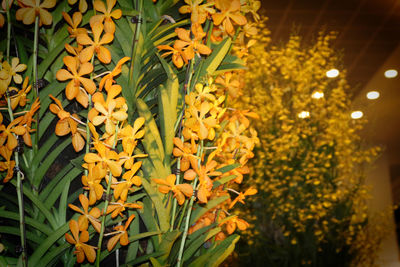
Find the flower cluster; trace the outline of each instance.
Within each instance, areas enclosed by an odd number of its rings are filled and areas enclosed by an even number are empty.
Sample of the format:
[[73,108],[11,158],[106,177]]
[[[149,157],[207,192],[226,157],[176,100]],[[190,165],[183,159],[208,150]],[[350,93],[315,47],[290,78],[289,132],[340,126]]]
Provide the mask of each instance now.
[[[299,36],[293,35],[285,46],[279,47],[256,44],[250,50],[248,61],[249,70],[246,75],[246,89],[237,106],[248,105],[259,112],[261,118],[255,122],[261,143],[256,159],[252,167],[256,170],[250,182],[258,186],[260,193],[254,203],[252,213],[254,222],[262,220],[259,227],[252,232],[255,242],[263,237],[269,238],[272,243],[288,247],[303,246],[298,243],[305,239],[315,241],[315,246],[320,249],[335,238],[346,241],[337,246],[338,251],[344,251],[346,246],[353,244],[359,231],[349,231],[367,220],[367,207],[365,201],[368,197],[367,189],[363,183],[363,167],[377,156],[379,147],[365,148],[360,146],[361,142],[357,131],[361,129],[364,122],[351,120],[350,114],[350,101],[345,95],[349,87],[343,70],[337,79],[326,78],[326,71],[337,66],[338,60],[329,43],[335,38],[335,33],[325,34],[321,33],[314,45],[303,49]],[[259,39],[267,39],[268,31],[260,35]],[[262,205],[261,210],[257,208],[257,201],[268,204]],[[310,259],[305,252],[305,263]],[[324,253],[321,249],[316,253]]]
[[[81,28],[82,18],[82,13],[76,12],[71,16],[63,11],[63,16],[68,25],[69,38],[76,40],[77,47],[66,44],[65,49],[70,54],[62,58],[66,69],[61,69],[56,73],[56,77],[60,82],[67,81],[65,95],[68,101],[76,100],[82,107],[89,109],[86,118],[82,118],[76,114],[72,114],[64,109],[60,100],[50,95],[54,102],[50,107],[51,112],[57,115],[59,119],[57,123],[55,133],[60,136],[71,134],[73,146],[76,152],[83,150],[86,143],[86,152],[83,165],[85,172],[82,178],[82,183],[85,193],[79,195],[81,208],[70,203],[69,208],[81,214],[76,222],[73,218],[69,224],[72,236],[68,233],[64,236],[68,242],[75,245],[78,264],[86,259],[90,262],[94,262],[96,258],[96,247],[86,244],[89,240],[89,225],[102,236],[104,232],[104,217],[110,213],[112,218],[119,217],[126,220],[125,225],[116,225],[113,232],[107,233],[108,239],[107,248],[110,252],[118,243],[123,246],[129,244],[127,230],[135,215],[127,216],[127,211],[131,209],[141,209],[141,205],[129,201],[129,196],[141,188],[140,168],[142,163],[135,158],[146,157],[143,153],[134,153],[138,142],[144,135],[142,128],[144,121],[143,117],[136,119],[132,124],[128,123],[128,109],[125,98],[121,96],[122,87],[115,82],[114,77],[120,74],[122,65],[131,59],[127,57],[120,59],[113,71],[100,74],[98,80],[94,78],[94,62],[109,64],[111,60],[111,53],[105,45],[110,43],[114,40],[115,25],[112,19],[119,19],[122,14],[120,9],[112,9],[117,1],[107,1],[107,7],[100,1],[94,1],[94,8],[98,13],[90,18],[89,29]],[[102,199],[105,193],[107,201],[105,207],[102,211],[96,206]],[[85,5],[81,3],[80,7]]]
[[[227,196],[227,200],[205,214],[189,228],[189,234],[216,222],[224,225],[225,230],[217,235],[216,239],[224,239],[226,234],[232,234],[236,229],[245,230],[248,226],[247,222],[228,212],[237,202],[243,203],[246,196],[253,195],[258,191],[252,187],[243,192],[237,192],[238,185],[242,183],[243,175],[248,174],[250,170],[247,166],[248,160],[254,156],[252,151],[258,142],[257,132],[250,125],[249,118],[258,118],[256,113],[246,110],[229,108],[226,104],[228,99],[239,97],[242,86],[240,79],[244,72],[236,71],[226,71],[214,78],[210,78],[206,81],[196,83],[186,91],[182,119],[178,136],[174,138],[174,145],[173,154],[178,160],[178,175],[173,174],[163,179],[153,179],[159,186],[159,191],[165,194],[172,192],[180,206],[185,202],[185,197],[190,198],[194,193],[197,204],[203,204],[222,196]],[[161,50],[169,50],[161,56],[172,55],[172,61],[177,68],[181,68],[188,63],[212,52],[212,44],[217,44],[224,38],[228,38],[238,32],[239,37],[232,48],[236,51],[243,51],[243,47],[255,42],[247,39],[257,33],[249,22],[251,18],[246,18],[246,14],[252,14],[255,19],[260,19],[256,13],[260,6],[260,1],[219,1],[209,2],[184,0],[187,5],[182,6],[179,10],[182,14],[191,13],[191,29],[178,28],[175,31],[178,38],[172,46],[164,45],[157,46]],[[245,62],[246,53],[234,53]],[[211,22],[212,27],[203,27],[208,18]],[[228,171],[222,172],[227,167]]]
[[16,165],[14,157],[14,153],[18,153],[22,151],[25,145],[32,148],[32,140],[31,135],[35,130],[32,124],[35,124],[34,116],[40,107],[39,98],[31,103],[27,97],[27,95],[31,89],[28,77],[23,78],[21,74],[28,67],[24,64],[20,64],[19,58],[14,57],[9,61],[5,60],[0,54],[0,97],[2,100],[0,104],[3,108],[0,109],[7,111],[9,116],[4,118],[0,112],[0,153],[3,161],[0,162],[0,172],[4,172],[3,182],[6,183],[13,177]]

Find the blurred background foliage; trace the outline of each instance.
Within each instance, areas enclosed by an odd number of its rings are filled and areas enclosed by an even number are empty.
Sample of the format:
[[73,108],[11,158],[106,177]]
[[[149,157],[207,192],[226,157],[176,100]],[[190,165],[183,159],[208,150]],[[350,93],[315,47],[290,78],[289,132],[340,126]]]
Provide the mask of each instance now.
[[[277,45],[270,44],[269,31],[264,22],[260,27],[256,43],[249,49],[248,70],[243,81],[244,85],[243,95],[237,99],[236,107],[243,106],[258,113],[260,118],[254,122],[260,141],[251,168],[250,179],[246,179],[245,183],[255,187],[260,191],[257,195],[246,201],[247,209],[237,206],[251,225],[244,238],[237,254],[241,264],[255,264],[259,266],[374,266],[380,242],[387,233],[387,218],[389,211],[378,214],[369,214],[367,201],[370,197],[369,190],[364,181],[365,168],[376,159],[380,152],[380,147],[372,147],[365,144],[359,134],[365,123],[365,119],[354,120],[350,116],[350,108],[349,85],[346,79],[346,71],[342,65],[339,54],[331,47],[337,33],[321,31],[314,42],[307,44],[302,43],[302,37],[293,33],[288,42]],[[328,78],[326,72],[332,68],[340,69],[340,74],[334,78]]]

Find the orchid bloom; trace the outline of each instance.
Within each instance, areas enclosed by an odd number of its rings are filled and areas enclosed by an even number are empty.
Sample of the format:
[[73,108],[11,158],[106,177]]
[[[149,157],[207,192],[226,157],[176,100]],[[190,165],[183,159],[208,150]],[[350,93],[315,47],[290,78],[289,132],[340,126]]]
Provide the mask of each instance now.
[[115,232],[112,232],[116,234],[108,240],[107,247],[108,251],[110,251],[114,248],[118,241],[119,241],[121,246],[125,246],[129,244],[129,242],[127,230],[130,224],[135,217],[136,216],[132,214],[128,219],[123,227],[121,224],[114,227]]
[[114,77],[118,76],[121,73],[123,64],[130,60],[130,57],[124,57],[120,59],[113,70],[102,78],[99,84],[99,90],[101,91],[106,83],[109,85],[105,87],[107,88],[107,87],[112,85],[112,83],[115,83]]
[[[81,77],[88,74],[93,71],[93,65],[88,62],[81,64],[77,58],[70,56],[65,56],[63,59],[64,64],[66,65],[69,71],[62,69],[58,70],[56,74],[56,78],[61,81],[72,80],[67,84],[65,93],[68,100],[71,100],[75,98],[79,100],[80,88],[81,83],[83,87],[90,95],[94,93],[96,89],[96,85],[90,78]],[[85,107],[88,105],[86,99],[81,100],[83,101],[78,101],[80,103]]]
[[115,24],[112,19],[117,19],[121,18],[122,14],[122,12],[120,9],[112,10],[116,3],[116,0],[107,0],[107,9],[104,3],[104,2],[100,0],[96,0],[93,4],[95,10],[100,12],[104,14],[99,14],[92,17],[91,16],[90,23],[91,25],[97,23],[103,23],[104,20],[104,32],[114,34],[115,30]]
[[11,106],[13,110],[19,105],[20,107],[24,107],[26,104],[28,100],[27,97],[27,95],[31,89],[31,85],[28,86],[29,79],[28,75],[24,81],[21,90],[18,91],[18,89],[16,88],[10,87],[9,90],[12,91],[14,91],[13,90],[18,92],[16,95],[14,95],[10,98]]
[[215,0],[215,7],[221,11],[212,15],[213,20],[215,25],[220,26],[221,22],[226,32],[230,35],[234,35],[234,28],[232,24],[231,20],[237,24],[242,26],[246,24],[247,22],[246,18],[240,13],[241,3],[240,5],[240,0]]
[[44,0],[41,4],[39,0],[18,0],[18,1],[22,7],[16,11],[16,20],[22,20],[24,24],[29,25],[34,23],[36,16],[39,16],[39,26],[43,25],[50,25],[52,22],[52,17],[50,13],[45,9],[52,9],[56,4],[56,0]]
[[89,201],[87,197],[85,195],[81,194],[80,193],[79,198],[80,202],[83,209],[83,210],[76,206],[72,204],[67,205],[75,211],[82,214],[78,219],[78,223],[79,229],[80,231],[84,231],[88,229],[88,223],[90,222],[94,228],[97,232],[100,232],[101,224],[99,218],[101,214],[100,210],[96,207],[93,207],[90,211],[89,213],[88,209],[89,205]]
[[176,137],[173,140],[173,142],[176,147],[173,148],[173,155],[176,157],[181,157],[180,165],[180,169],[181,171],[185,171],[189,169],[190,165],[192,165],[192,167],[197,165],[198,157],[194,155],[197,151],[197,146],[193,141],[192,144],[187,143],[183,143],[181,139]]
[[74,254],[76,254],[77,258],[77,263],[82,263],[85,259],[85,255],[89,262],[93,263],[95,260],[96,256],[95,247],[85,244],[89,239],[89,235],[88,231],[82,231],[80,235],[79,234],[79,227],[78,222],[74,221],[76,220],[71,220],[69,223],[69,227],[72,234],[72,236],[68,233],[65,234],[65,238],[70,244],[74,244],[75,245],[75,249]]
[[102,23],[95,23],[91,26],[93,34],[93,40],[89,37],[87,33],[77,35],[77,40],[78,44],[86,46],[80,53],[79,58],[82,62],[88,62],[92,57],[95,52],[99,60],[103,63],[107,64],[111,62],[111,54],[109,50],[102,45],[104,45],[109,43],[113,41],[114,37],[112,33],[107,32],[101,37],[104,27]]
[[142,206],[135,203],[126,203],[121,199],[116,202],[111,202],[107,209],[106,214],[112,213],[111,214],[111,218],[114,218],[118,216],[119,214],[121,217],[125,217],[124,216],[122,212],[129,208],[134,209],[140,209],[144,208]]
[[183,204],[185,200],[185,196],[187,197],[191,197],[193,193],[193,189],[191,185],[186,183],[175,185],[176,178],[176,174],[171,174],[166,177],[166,179],[152,179],[155,183],[159,184],[158,189],[161,193],[166,194],[170,191],[174,192],[174,196],[177,200],[179,205]]
[[187,13],[191,13],[191,21],[194,25],[195,24],[197,23],[202,24],[206,21],[208,14],[214,14],[215,10],[212,8],[214,4],[213,2],[207,2],[201,5],[202,1],[204,0],[184,0],[184,2],[188,5],[183,5],[183,6],[179,8],[179,12],[183,14]]
[[118,163],[119,157],[117,153],[116,152],[109,149],[103,144],[96,144],[95,147],[98,153],[89,153],[85,154],[84,159],[85,162],[90,163],[99,163],[103,164],[101,165],[103,169],[108,169],[111,171],[112,175],[116,177],[120,176],[122,172],[122,168],[120,164]]
[[229,209],[233,207],[237,202],[242,202],[240,203],[245,204],[244,200],[246,196],[255,195],[257,193],[257,189],[250,187],[244,193],[240,192],[238,196],[232,201],[229,207]]
[[15,119],[11,122],[9,124],[6,128],[6,126],[2,124],[3,118],[3,116],[0,116],[0,146],[2,146],[5,142],[7,140],[6,148],[11,151],[18,145],[18,142],[14,134],[20,136],[24,135],[26,131],[25,127],[18,125],[23,119],[23,117],[22,116]]
[[6,161],[1,161],[0,164],[0,171],[4,171],[7,170],[7,173],[3,180],[3,183],[6,183],[13,177],[14,173],[15,161],[11,159],[13,152],[12,154],[12,150],[10,150],[5,146],[0,146],[0,154],[4,159]]
[[83,34],[87,32],[88,31],[84,28],[78,28],[79,25],[82,21],[82,13],[78,12],[75,12],[71,18],[68,13],[64,12],[62,12],[63,17],[66,22],[71,26],[67,28],[71,38],[75,38],[78,34]]
[[132,167],[130,170],[125,172],[122,177],[124,181],[117,182],[117,183],[114,188],[114,197],[117,201],[120,197],[123,201],[126,201],[127,199],[128,192],[133,190],[131,187],[132,185],[139,186],[142,184],[141,179],[139,176],[135,175],[137,171],[138,171],[142,164],[142,162],[136,162]]
[[94,205],[98,199],[99,200],[100,200],[103,194],[104,189],[102,185],[101,184],[102,178],[104,178],[106,174],[106,172],[98,163],[97,165],[93,163],[91,164],[87,164],[88,174],[82,176],[82,184],[84,185],[84,189],[89,190],[89,205]]

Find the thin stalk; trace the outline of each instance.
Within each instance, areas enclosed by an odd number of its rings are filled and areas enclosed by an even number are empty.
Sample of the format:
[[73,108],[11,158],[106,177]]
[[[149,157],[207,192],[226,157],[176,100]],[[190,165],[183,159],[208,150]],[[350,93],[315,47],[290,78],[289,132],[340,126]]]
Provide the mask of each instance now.
[[[184,250],[185,243],[188,233],[189,226],[192,209],[195,198],[195,195],[193,194],[190,199],[189,206],[186,217],[185,226],[179,251],[177,262],[177,267],[181,267],[182,265],[183,250]],[[200,168],[201,160],[201,156],[203,152],[204,143],[203,140],[201,140],[199,149],[197,155],[199,157],[198,164]],[[197,187],[197,183],[199,178],[197,175],[193,183],[193,187],[194,191]]]
[[11,38],[11,22],[9,6],[9,1],[12,1],[10,0],[6,0],[6,7],[7,25],[7,44],[6,57],[8,62],[10,62],[10,56]]
[[177,229],[180,229],[181,224],[183,220],[185,213],[185,211],[189,202],[190,201],[185,200],[184,206],[181,213],[180,218],[177,225]]
[[[23,196],[23,190],[21,172],[19,169],[19,156],[18,152],[14,152],[15,162],[15,167],[14,167],[17,171],[17,182],[16,186],[18,202],[19,212],[19,221],[20,235],[22,251],[22,265],[25,267],[29,266],[28,265],[27,251],[26,242],[26,237],[25,220]],[[10,98],[8,97],[7,96],[8,111],[10,118],[11,121],[15,120],[14,119],[13,111],[12,111]]]
[[[176,210],[177,206],[177,201],[175,197],[173,203],[173,207],[172,214],[170,224],[170,231],[172,231],[174,226]],[[181,159],[179,158],[178,157],[177,164],[177,171],[178,173],[176,175],[176,184],[177,186],[180,182],[180,163]]]
[[[89,125],[89,119],[87,116],[86,130],[86,145],[85,152],[87,155],[90,151],[90,141],[91,135]],[[89,95],[88,98],[89,98],[88,103],[89,101],[88,105],[89,111],[92,107],[92,96],[91,94],[87,94]],[[90,79],[93,80],[95,77],[93,71],[90,75]],[[84,171],[85,176],[89,175],[88,174],[88,170],[86,168]],[[93,55],[91,61],[92,66],[94,63],[94,55]]]
[[[35,99],[39,97],[37,69],[38,62],[37,57],[38,59],[38,49],[39,29],[39,16],[36,16],[35,21],[34,37],[33,58],[33,74],[32,72],[33,78],[33,91],[34,95],[33,99]],[[39,137],[39,125],[38,127],[39,119],[39,113],[36,114],[35,133],[35,141],[33,145],[33,148],[34,154],[37,154],[38,149]]]
[[[143,0],[139,0],[137,4],[136,8],[139,12],[137,17],[138,17],[136,26],[134,39],[133,42],[133,47],[131,57],[131,62],[129,70],[129,78],[128,82],[129,88],[133,88],[133,74],[135,65],[136,57],[135,57],[137,52],[139,39],[141,30],[142,19],[142,14]],[[134,90],[134,96],[136,93],[136,84]]]
[[[103,211],[103,215],[101,225],[100,234],[97,247],[96,267],[100,267],[100,258],[101,252],[102,242],[104,235],[105,221],[106,217],[106,213],[109,203],[109,199],[111,188],[112,179],[112,175],[111,171],[110,171],[108,179],[108,183],[106,193],[106,198],[104,207]],[[115,137],[114,142],[112,148],[114,149],[116,145],[118,132],[118,124],[117,124],[115,132]]]

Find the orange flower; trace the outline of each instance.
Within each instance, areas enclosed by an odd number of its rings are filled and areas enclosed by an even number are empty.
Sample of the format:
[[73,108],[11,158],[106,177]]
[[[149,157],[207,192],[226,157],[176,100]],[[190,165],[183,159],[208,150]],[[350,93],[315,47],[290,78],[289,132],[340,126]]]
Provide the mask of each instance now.
[[108,96],[106,101],[104,101],[103,95],[99,92],[93,96],[94,107],[94,111],[91,112],[89,117],[95,126],[105,123],[105,129],[107,134],[111,135],[115,134],[116,126],[117,122],[121,122],[127,119],[128,116],[126,112],[127,106],[123,97],[115,98],[122,90],[121,86],[117,85],[112,85],[108,91]]
[[83,34],[87,32],[85,28],[78,28],[79,25],[82,21],[82,13],[78,12],[75,12],[71,18],[68,13],[64,12],[62,12],[64,19],[70,26],[71,27],[67,27],[68,32],[70,33],[70,37],[73,38],[74,38],[79,34]]
[[75,211],[82,214],[78,219],[79,230],[84,231],[88,229],[88,225],[89,221],[97,232],[100,232],[101,226],[101,222],[97,219],[99,218],[101,214],[100,210],[96,207],[93,207],[88,213],[89,202],[88,198],[84,195],[80,193],[79,198],[80,202],[83,209],[83,210],[72,204],[67,205]]
[[129,60],[130,60],[130,57],[122,57],[124,58],[120,59],[113,70],[102,78],[99,84],[99,90],[101,91],[105,84],[109,84],[109,85],[105,87],[107,88],[113,84],[111,83],[115,83],[114,77],[118,76],[121,73],[122,69],[122,65]]
[[232,234],[236,229],[237,228],[242,231],[247,229],[249,226],[249,225],[246,221],[242,219],[238,219],[237,217],[233,217],[233,218],[227,221],[226,224],[226,229],[228,233],[228,234]]
[[82,50],[79,56],[80,62],[88,62],[92,57],[95,52],[99,60],[103,63],[107,64],[111,62],[111,55],[109,50],[102,45],[112,42],[114,37],[113,34],[106,32],[100,40],[100,37],[103,31],[104,27],[102,23],[96,23],[91,26],[93,34],[93,40],[89,37],[87,33],[77,35],[77,40],[78,44],[88,46]]
[[[213,127],[216,127],[218,121],[212,116],[207,116],[213,105],[207,102],[203,102],[199,109],[193,105],[189,105],[185,115],[187,118],[185,121],[184,126],[191,129],[192,131],[197,133],[198,137],[202,140],[208,138],[211,140],[214,138],[215,134]],[[190,117],[188,116],[190,113]]]
[[229,209],[233,207],[237,202],[242,202],[240,203],[245,204],[244,200],[246,196],[253,195],[255,195],[257,193],[257,189],[251,188],[250,186],[244,193],[240,192],[238,196],[232,201],[229,207]]
[[101,199],[104,190],[102,185],[101,184],[101,180],[105,177],[106,173],[106,171],[99,165],[92,164],[88,164],[87,169],[88,167],[88,174],[87,176],[83,175],[82,178],[82,182],[85,187],[84,188],[84,189],[89,190],[89,205],[92,205],[96,203],[96,201]]
[[11,87],[9,88],[10,92],[13,91],[17,91],[18,93],[10,98],[11,104],[12,109],[14,110],[18,105],[22,107],[24,107],[26,104],[28,100],[27,97],[27,95],[31,89],[31,85],[28,86],[29,79],[30,78],[27,76],[24,81],[21,90],[18,91],[18,89],[13,87]]
[[102,14],[91,17],[90,22],[91,25],[97,23],[103,23],[104,20],[104,32],[114,34],[115,30],[115,25],[112,18],[117,19],[121,18],[123,12],[119,9],[112,11],[112,9],[115,5],[116,4],[116,0],[107,0],[107,9],[105,6],[103,1],[97,0],[95,0],[93,5],[95,10],[100,12],[104,14]]
[[247,23],[246,18],[240,14],[240,6],[241,8],[240,0],[215,0],[215,6],[222,12],[211,15],[214,21],[214,24],[218,26],[222,23],[225,30],[228,34],[233,35],[234,33],[234,28],[232,24],[231,20],[235,22],[235,23],[239,25],[243,25]]
[[174,196],[177,200],[179,205],[181,205],[184,203],[185,197],[191,197],[193,193],[193,189],[191,185],[185,183],[181,184],[175,185],[176,177],[175,173],[167,176],[165,180],[163,179],[153,179],[154,182],[161,185],[157,188],[161,193],[165,194],[171,191],[174,193]]
[[31,109],[23,115],[23,120],[19,124],[24,126],[26,130],[23,136],[24,142],[26,145],[32,147],[32,142],[30,133],[35,131],[36,130],[32,129],[31,128],[32,121],[34,121],[33,117],[40,107],[40,105],[39,98],[37,98],[31,106]]
[[113,176],[117,177],[121,175],[122,171],[122,169],[121,165],[117,162],[119,158],[118,154],[114,151],[109,149],[103,144],[97,144],[96,143],[95,148],[97,150],[98,154],[93,153],[89,153],[85,154],[84,158],[85,162],[90,163],[97,163],[97,162],[102,164],[102,168],[104,169],[108,168],[111,172]]
[[133,164],[132,169],[124,173],[122,178],[126,181],[121,181],[116,184],[114,188],[114,197],[117,201],[120,197],[122,201],[126,201],[127,199],[128,192],[133,190],[131,187],[132,185],[139,186],[142,184],[141,179],[139,176],[135,175],[137,171],[138,171],[142,164],[142,162],[135,162],[137,163]]
[[205,35],[200,25],[192,25],[192,32],[194,36],[194,40],[190,38],[190,31],[182,28],[176,28],[175,30],[180,40],[176,40],[174,45],[178,50],[183,49],[183,52],[187,60],[193,59],[196,52],[200,57],[200,54],[208,55],[213,51],[209,47],[201,43],[202,40]]
[[23,117],[22,116],[15,119],[6,127],[2,124],[1,124],[3,120],[3,116],[1,114],[0,117],[0,146],[4,146],[3,145],[7,139],[7,143],[6,145],[8,150],[12,151],[18,144],[18,142],[14,134],[17,135],[24,135],[26,131],[25,127],[18,125],[23,119]]
[[68,233],[65,234],[65,238],[70,244],[74,244],[75,245],[75,249],[74,254],[76,254],[77,258],[77,263],[82,263],[85,259],[85,255],[89,262],[93,263],[95,260],[96,256],[95,247],[85,244],[89,239],[89,235],[88,231],[82,231],[80,235],[79,234],[79,228],[78,224],[75,220],[71,220],[69,223],[69,227],[72,234],[72,236]]
[[165,53],[161,55],[161,57],[165,57],[169,55],[172,55],[172,61],[177,68],[181,68],[183,65],[188,63],[188,60],[182,49],[182,47],[180,47],[175,43],[173,47],[166,45],[161,45],[157,46],[158,49],[163,50],[170,50],[170,52],[165,52]]
[[[67,84],[66,89],[66,96],[68,100],[77,99],[79,103],[86,107],[87,107],[88,103],[88,98],[85,92],[81,91],[80,87],[81,83],[84,88],[89,94],[93,94],[96,90],[96,86],[92,79],[81,77],[88,74],[93,71],[93,65],[88,62],[81,64],[77,58],[70,56],[65,56],[63,59],[64,64],[65,64],[70,72],[64,69],[57,70],[56,77],[58,80],[63,81],[71,79],[71,81]],[[85,94],[82,96],[81,94]]]
[[5,146],[0,146],[0,154],[4,159],[6,161],[1,161],[0,164],[0,171],[4,171],[7,170],[7,173],[3,180],[3,183],[7,183],[13,176],[14,172],[15,162],[14,160],[11,160],[12,155],[12,151],[10,150]]
[[201,165],[199,169],[197,166],[193,169],[191,169],[187,170],[184,174],[184,179],[189,180],[194,180],[197,174],[199,178],[199,184],[197,193],[197,197],[200,203],[207,203],[208,199],[208,198],[211,194],[212,186],[213,188],[213,183],[210,177],[211,176],[216,176],[221,175],[221,172],[215,171],[215,169],[218,164],[216,161],[210,160],[212,161],[208,161],[206,165]]
[[202,0],[184,0],[184,2],[188,5],[185,5],[179,8],[179,12],[183,14],[187,13],[191,13],[191,20],[192,24],[197,24],[195,23],[203,24],[207,18],[208,14],[215,14],[215,10],[211,7],[215,4],[212,2],[206,3],[202,5],[199,5],[204,1]]
[[115,232],[111,233],[112,234],[116,234],[116,235],[110,238],[107,244],[107,248],[109,252],[110,251],[114,248],[118,241],[120,242],[121,246],[125,246],[129,244],[127,229],[132,221],[134,219],[135,215],[131,215],[126,222],[124,226],[120,225],[114,227]]
[[19,64],[19,58],[15,57],[11,59],[11,65],[7,62],[9,61],[4,61],[2,64],[2,68],[0,71],[0,79],[5,80],[4,82],[8,85],[9,85],[12,79],[13,79],[15,83],[20,84],[22,83],[23,79],[21,75],[17,72],[22,72],[27,69],[27,65],[23,64]]
[[107,209],[106,214],[107,214],[111,213],[111,217],[114,218],[118,216],[119,214],[121,217],[125,217],[124,216],[122,212],[126,210],[128,208],[138,209],[142,209],[142,206],[139,205],[134,203],[123,203],[125,202],[121,199],[116,202],[111,202]]
[[180,165],[180,169],[181,171],[185,171],[189,169],[189,168],[191,164],[194,169],[197,164],[198,157],[194,155],[197,151],[197,146],[193,141],[192,144],[187,143],[183,143],[181,139],[176,137],[172,140],[176,147],[174,147],[173,151],[173,155],[176,157],[181,157]]
[[79,128],[77,127],[79,119],[76,113],[72,115],[68,112],[64,110],[60,101],[51,95],[48,96],[53,99],[57,104],[50,104],[49,108],[51,112],[57,115],[60,119],[56,125],[55,131],[56,135],[61,136],[68,135],[71,131],[72,137],[72,143],[74,148],[76,152],[78,152],[83,149],[85,142]]
[[240,84],[238,80],[237,79],[233,80],[233,73],[231,72],[226,72],[223,76],[219,76],[215,79],[215,83],[221,85],[223,88],[223,90],[228,92],[229,96],[233,97],[234,98],[238,97],[240,94]]
[[22,20],[24,24],[29,25],[35,21],[35,16],[39,16],[40,20],[39,21],[39,26],[43,25],[50,25],[52,22],[52,17],[50,13],[45,9],[50,9],[54,7],[56,3],[56,0],[44,0],[44,2],[40,4],[40,0],[18,0],[18,2],[23,8],[18,9],[16,13],[16,20]]
[[[86,0],[79,0],[79,10],[81,13],[85,13],[87,10],[88,4],[87,6]],[[74,5],[77,1],[78,0],[68,0],[68,2],[70,5]]]

